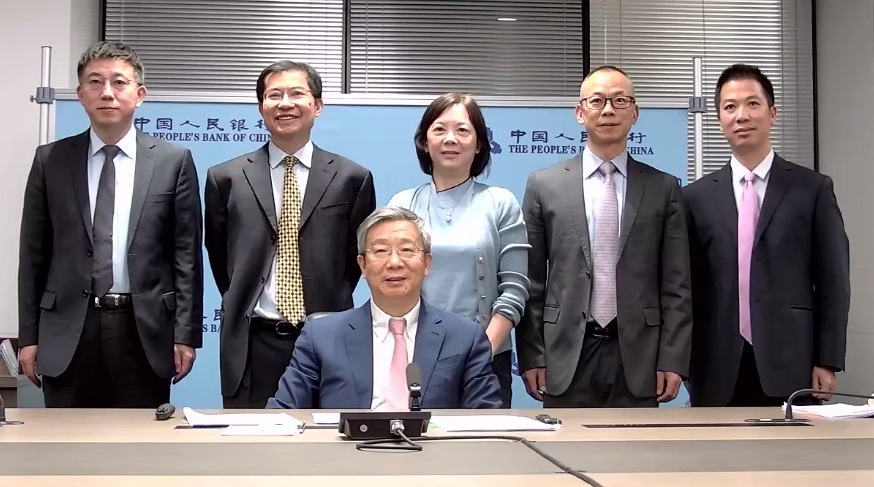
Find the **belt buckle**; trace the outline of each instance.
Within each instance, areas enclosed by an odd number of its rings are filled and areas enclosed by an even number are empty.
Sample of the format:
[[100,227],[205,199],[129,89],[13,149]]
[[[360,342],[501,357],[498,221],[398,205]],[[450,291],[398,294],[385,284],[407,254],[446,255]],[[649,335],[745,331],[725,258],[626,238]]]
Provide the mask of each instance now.
[[99,309],[103,308],[102,307],[100,303],[100,297],[95,294],[92,294],[94,308]]
[[293,324],[291,322],[283,320],[278,320],[280,321],[277,321],[274,328],[277,335],[282,336],[289,336],[293,334],[295,332],[284,332],[280,331],[280,326],[284,324],[287,324],[292,326],[292,328],[295,328]]
[[604,327],[597,325],[593,325],[592,332],[592,336],[597,339],[602,340],[606,340],[610,339],[610,332]]

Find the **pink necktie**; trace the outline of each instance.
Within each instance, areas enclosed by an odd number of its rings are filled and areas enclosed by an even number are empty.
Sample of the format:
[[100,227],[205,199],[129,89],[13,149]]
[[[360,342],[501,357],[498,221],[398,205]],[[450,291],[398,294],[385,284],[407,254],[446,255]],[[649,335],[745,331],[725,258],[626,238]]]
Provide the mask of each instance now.
[[409,411],[409,393],[406,381],[406,370],[408,363],[408,356],[406,342],[404,334],[406,326],[406,320],[403,318],[390,318],[389,323],[389,330],[394,339],[394,349],[389,374],[388,386],[386,390],[386,405],[388,410],[393,411]]
[[738,222],[738,240],[739,330],[741,336],[752,345],[750,298],[750,267],[757,222],[759,215],[759,204],[754,182],[756,175],[751,172],[744,176],[744,187],[740,206]]

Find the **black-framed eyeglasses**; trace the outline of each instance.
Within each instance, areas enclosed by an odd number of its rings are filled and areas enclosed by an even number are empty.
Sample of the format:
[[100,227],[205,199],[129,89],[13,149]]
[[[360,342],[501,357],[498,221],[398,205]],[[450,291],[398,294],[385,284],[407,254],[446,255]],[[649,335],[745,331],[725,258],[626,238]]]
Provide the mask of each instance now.
[[635,97],[623,95],[611,97],[606,97],[598,95],[594,95],[580,100],[580,104],[584,104],[588,108],[594,110],[600,110],[604,108],[609,101],[614,109],[626,109],[632,106],[636,102]]

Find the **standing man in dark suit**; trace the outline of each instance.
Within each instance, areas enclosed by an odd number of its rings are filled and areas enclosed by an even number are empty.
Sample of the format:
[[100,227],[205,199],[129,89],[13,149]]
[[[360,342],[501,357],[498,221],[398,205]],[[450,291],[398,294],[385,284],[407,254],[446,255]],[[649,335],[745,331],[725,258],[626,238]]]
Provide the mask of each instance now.
[[225,408],[263,408],[277,389],[279,379],[289,363],[295,340],[308,313],[342,311],[353,307],[352,295],[361,275],[357,262],[356,227],[375,209],[375,192],[371,172],[344,157],[322,150],[311,142],[311,130],[323,107],[321,77],[310,65],[282,60],[265,68],[258,78],[256,90],[261,115],[272,140],[257,150],[213,167],[208,172],[205,196],[206,246],[214,278],[222,298],[222,319],[220,347],[221,385]]
[[196,171],[190,151],[144,134],[133,127],[134,113],[146,97],[143,66],[135,52],[121,43],[99,42],[86,51],[78,63],[77,95],[92,124],[88,131],[38,148],[26,186],[21,229],[19,276],[19,326],[20,362],[26,376],[43,389],[47,407],[103,407],[154,408],[169,401],[171,380],[178,382],[190,371],[202,338],[202,306],[203,292],[201,203]]
[[689,383],[692,406],[780,406],[795,389],[810,388],[824,391],[814,399],[827,399],[836,384],[835,372],[844,369],[850,292],[849,275],[849,244],[830,178],[785,160],[772,150],[769,137],[777,116],[773,85],[757,67],[734,64],[721,73],[715,92],[715,105],[722,131],[732,148],[732,159],[719,170],[692,183],[684,191],[688,209],[693,280],[695,326]]
[[632,159],[626,151],[627,136],[638,115],[633,85],[622,69],[605,65],[592,71],[583,81],[575,116],[588,132],[588,144],[581,155],[529,175],[522,208],[531,247],[529,258],[530,295],[523,318],[516,329],[520,365],[528,393],[548,407],[646,407],[674,399],[688,370],[692,328],[690,280],[686,220],[677,178]]

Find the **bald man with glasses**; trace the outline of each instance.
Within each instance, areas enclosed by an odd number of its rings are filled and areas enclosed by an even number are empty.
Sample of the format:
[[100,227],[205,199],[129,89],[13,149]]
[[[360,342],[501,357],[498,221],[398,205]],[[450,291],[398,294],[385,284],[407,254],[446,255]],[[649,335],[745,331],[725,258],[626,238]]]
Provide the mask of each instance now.
[[685,213],[677,178],[633,159],[626,150],[627,136],[639,117],[632,82],[620,68],[605,65],[592,71],[583,81],[575,116],[588,133],[588,144],[580,155],[529,175],[522,208],[531,247],[529,254],[530,295],[523,318],[515,330],[520,366],[528,393],[547,407],[652,407],[675,398],[683,379],[688,375],[692,325],[689,257]]

